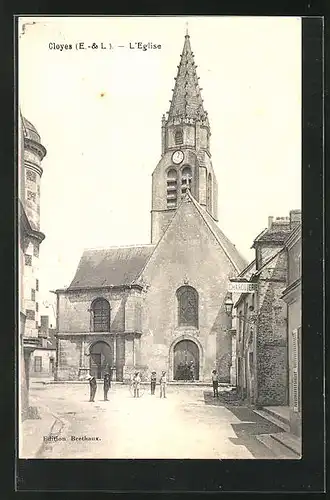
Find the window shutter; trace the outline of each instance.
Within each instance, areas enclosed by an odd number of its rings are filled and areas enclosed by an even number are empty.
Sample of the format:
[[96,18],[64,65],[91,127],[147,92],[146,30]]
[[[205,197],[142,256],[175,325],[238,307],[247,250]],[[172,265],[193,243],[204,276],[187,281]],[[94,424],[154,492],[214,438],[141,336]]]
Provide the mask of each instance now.
[[294,329],[292,332],[292,397],[293,411],[298,412],[299,410],[299,389],[298,366],[298,330]]

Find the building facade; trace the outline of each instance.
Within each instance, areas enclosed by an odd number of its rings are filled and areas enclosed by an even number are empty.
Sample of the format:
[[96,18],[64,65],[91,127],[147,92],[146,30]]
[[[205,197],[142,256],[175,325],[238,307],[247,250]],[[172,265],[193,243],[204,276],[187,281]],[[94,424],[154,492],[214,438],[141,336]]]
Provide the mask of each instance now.
[[30,367],[30,378],[47,378],[54,379],[56,360],[56,328],[52,328],[52,325],[49,325],[49,316],[40,316],[40,325],[38,329],[38,344],[31,356]]
[[18,152],[19,205],[18,203],[19,251],[19,302],[20,314],[19,337],[20,361],[20,379],[21,413],[23,418],[27,418],[29,414],[29,401],[28,397],[30,366],[31,355],[38,345],[38,324],[39,304],[38,300],[39,284],[39,247],[45,236],[40,230],[40,182],[43,171],[41,163],[46,154],[46,150],[41,143],[40,137],[34,126],[19,113]]
[[302,340],[301,317],[301,224],[299,220],[299,214],[296,212],[296,228],[288,238],[285,243],[285,247],[287,252],[288,266],[288,278],[287,287],[283,292],[282,298],[287,305],[287,327],[288,339],[289,383],[290,428],[292,433],[301,436],[302,391],[301,376],[301,354]]
[[161,129],[162,134],[161,157],[152,175],[151,243],[146,245],[138,245],[84,251],[73,280],[67,289],[57,291],[58,331],[58,351],[56,377],[61,380],[82,378],[89,372],[101,378],[106,370],[113,369],[116,380],[127,380],[134,369],[138,369],[146,376],[152,370],[166,370],[170,380],[187,379],[187,369],[194,380],[210,380],[212,369],[217,368],[222,381],[229,382],[233,369],[232,334],[224,306],[228,279],[241,271],[247,263],[217,225],[217,182],[212,164],[210,148],[210,124],[202,99],[189,35],[186,35],[169,110],[162,118]]
[[241,397],[250,404],[258,407],[267,406],[287,406],[289,401],[289,347],[287,327],[287,306],[283,298],[283,293],[288,283],[288,253],[286,247],[287,238],[290,238],[296,227],[296,220],[301,211],[290,211],[290,217],[273,219],[269,217],[269,227],[262,232],[255,240],[253,245],[256,255],[255,260],[241,273],[239,277],[255,284],[256,292],[241,294],[235,304],[237,319],[237,331],[236,335],[237,343],[237,384]]

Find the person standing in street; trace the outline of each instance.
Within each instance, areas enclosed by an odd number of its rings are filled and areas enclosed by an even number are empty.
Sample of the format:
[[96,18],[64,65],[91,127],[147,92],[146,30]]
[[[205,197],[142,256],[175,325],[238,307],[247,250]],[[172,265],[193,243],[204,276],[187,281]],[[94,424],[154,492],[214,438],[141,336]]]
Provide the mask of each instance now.
[[103,386],[104,392],[104,401],[108,401],[108,392],[111,386],[111,380],[110,375],[109,373],[105,373],[104,380],[104,388]]
[[139,398],[140,388],[141,379],[140,374],[139,372],[136,372],[133,378],[133,382],[134,396],[135,397]]
[[151,395],[154,395],[155,394],[156,382],[157,378],[156,377],[156,371],[152,371],[151,376]]
[[90,392],[90,398],[89,402],[94,402],[95,397],[97,388],[97,382],[95,377],[94,376],[90,376],[89,378]]
[[165,399],[166,397],[166,390],[167,380],[166,371],[163,371],[160,380],[160,398],[164,397]]
[[213,393],[213,397],[219,397],[218,388],[218,378],[217,371],[215,370],[212,371],[212,375]]

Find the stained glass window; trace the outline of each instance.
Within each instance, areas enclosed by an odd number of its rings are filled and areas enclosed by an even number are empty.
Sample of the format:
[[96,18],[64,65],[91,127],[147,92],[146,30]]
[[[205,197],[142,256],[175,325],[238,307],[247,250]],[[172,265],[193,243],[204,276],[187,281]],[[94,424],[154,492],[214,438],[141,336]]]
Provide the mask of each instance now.
[[93,323],[93,328],[94,332],[110,332],[110,307],[109,302],[105,299],[101,298],[95,300],[92,305]]
[[198,328],[198,295],[197,291],[193,288],[189,286],[183,286],[177,290],[178,308],[178,322],[179,326],[192,326]]

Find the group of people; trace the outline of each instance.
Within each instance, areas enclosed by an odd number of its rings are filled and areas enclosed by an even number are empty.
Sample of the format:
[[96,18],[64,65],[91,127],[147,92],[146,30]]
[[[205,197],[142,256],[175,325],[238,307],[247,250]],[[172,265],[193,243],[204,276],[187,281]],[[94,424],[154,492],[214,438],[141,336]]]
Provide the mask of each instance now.
[[189,361],[191,362],[189,364],[186,360],[185,362],[180,362],[177,367],[176,372],[176,377],[174,377],[178,380],[181,380],[194,382],[195,378],[195,366],[193,361]]
[[[111,387],[112,376],[112,372],[108,373],[105,373],[104,377],[103,386],[104,397],[104,401],[108,401],[108,394],[109,390]],[[90,397],[89,402],[94,402],[97,389],[97,382],[95,376],[90,376],[88,377],[90,388]]]
[[[141,377],[140,372],[135,372],[135,373],[132,379],[133,396],[138,398],[140,397],[140,393]],[[167,378],[166,371],[162,371],[162,374],[159,381],[160,387],[160,398],[166,398],[166,392]],[[151,386],[151,395],[154,395],[156,387],[157,381],[157,376],[156,371],[152,371],[151,376],[150,382]]]
[[[132,378],[131,383],[133,390],[133,395],[136,399],[140,397],[141,376],[140,372],[135,372]],[[104,401],[108,401],[108,393],[111,386],[112,376],[112,372],[108,373],[105,373],[104,378],[103,385]],[[167,375],[165,371],[163,371],[159,380],[160,392],[160,398],[166,398]],[[88,377],[90,388],[90,397],[89,401],[94,402],[97,389],[97,382],[95,376],[90,376]],[[213,369],[212,374],[213,397],[219,397],[218,386],[219,388],[219,381],[217,371]],[[151,386],[151,395],[155,395],[155,391],[157,383],[157,376],[156,371],[152,371],[151,376],[150,382]]]

